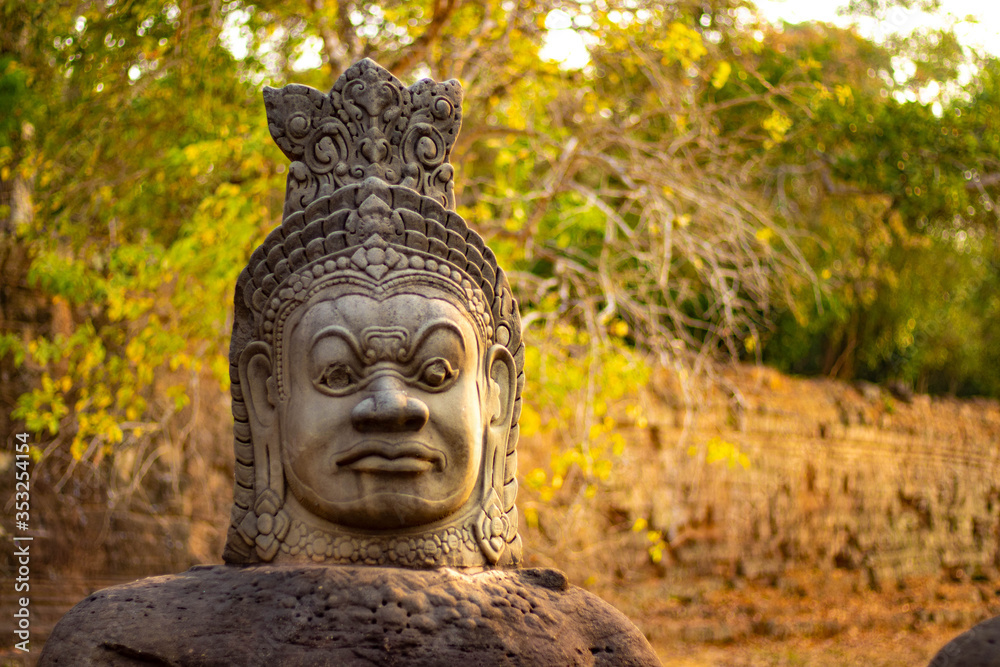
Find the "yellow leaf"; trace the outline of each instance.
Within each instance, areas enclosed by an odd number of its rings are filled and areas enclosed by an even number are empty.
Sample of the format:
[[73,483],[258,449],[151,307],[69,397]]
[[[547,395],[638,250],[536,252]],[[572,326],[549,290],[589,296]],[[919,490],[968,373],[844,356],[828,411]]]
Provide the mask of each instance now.
[[792,120],[780,111],[775,109],[770,116],[762,122],[762,126],[769,134],[772,141],[777,142],[783,140],[787,132],[792,127]]
[[848,102],[853,101],[853,94],[850,86],[843,84],[836,85],[834,90],[838,100],[838,103],[842,106],[846,106]]
[[539,488],[544,485],[547,480],[547,476],[543,469],[537,468],[529,472],[525,477],[525,483],[532,488]]
[[533,409],[530,405],[525,404],[522,409],[522,413],[519,422],[521,436],[529,437],[539,432],[542,425],[541,418],[537,411]]
[[85,441],[77,434],[72,443],[70,449],[71,454],[74,460],[80,460],[85,452],[87,447]]
[[727,82],[732,70],[732,67],[730,63],[726,61],[721,61],[718,64],[712,76],[711,85],[717,89],[721,89]]

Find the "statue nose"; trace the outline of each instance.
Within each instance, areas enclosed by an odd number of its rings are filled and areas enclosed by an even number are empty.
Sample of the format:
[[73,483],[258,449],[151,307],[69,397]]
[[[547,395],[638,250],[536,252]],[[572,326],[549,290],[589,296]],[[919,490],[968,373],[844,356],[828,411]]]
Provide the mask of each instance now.
[[375,380],[371,386],[369,395],[354,407],[351,414],[353,424],[356,430],[363,432],[390,432],[419,431],[429,420],[429,411],[424,403],[406,394],[400,381],[391,377],[384,377]]

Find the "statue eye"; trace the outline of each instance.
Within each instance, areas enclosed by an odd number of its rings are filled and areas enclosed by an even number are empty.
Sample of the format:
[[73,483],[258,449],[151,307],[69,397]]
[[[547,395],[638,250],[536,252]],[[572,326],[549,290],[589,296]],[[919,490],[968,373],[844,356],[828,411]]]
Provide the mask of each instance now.
[[316,380],[316,384],[321,388],[336,392],[340,392],[351,389],[356,383],[357,379],[354,372],[349,365],[343,362],[336,362],[328,365]]
[[431,388],[442,388],[457,376],[457,371],[454,370],[448,360],[443,358],[438,357],[427,361],[422,367],[419,374],[419,378],[421,382]]

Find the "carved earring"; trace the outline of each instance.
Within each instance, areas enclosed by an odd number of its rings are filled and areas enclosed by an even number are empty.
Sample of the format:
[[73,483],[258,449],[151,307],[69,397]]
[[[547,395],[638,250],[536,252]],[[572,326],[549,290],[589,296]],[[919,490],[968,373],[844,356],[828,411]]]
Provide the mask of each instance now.
[[283,508],[284,500],[283,470],[280,461],[280,417],[278,413],[278,394],[272,366],[270,349],[264,342],[253,342],[245,349],[240,360],[241,383],[248,393],[247,407],[251,410],[248,416],[252,427],[255,500],[252,509],[246,513],[238,527],[245,541],[254,548],[261,561],[268,562],[274,559],[290,526],[290,518]]
[[255,502],[254,511],[256,518],[255,526],[257,533],[254,539],[257,552],[262,561],[269,562],[274,559],[284,538],[288,532],[291,523],[288,514],[283,508],[283,499],[270,487],[260,494]]
[[[281,480],[272,479],[272,473],[269,469],[267,458],[258,458],[255,464],[263,468],[257,476],[259,491],[251,511],[246,513],[238,528],[245,541],[254,547],[259,558],[265,562],[273,561],[290,527],[291,522],[288,514],[283,508],[284,503]],[[264,449],[272,450],[271,442],[267,442]]]
[[[269,562],[274,559],[291,525],[290,517],[284,509],[284,487],[283,468],[281,464],[280,431],[281,418],[280,411],[276,411],[271,424],[266,430],[267,435],[265,444],[266,458],[261,463],[265,464],[261,487],[263,491],[258,496],[254,505],[257,534],[254,539],[257,553],[261,560]],[[273,401],[272,405],[277,409],[279,404],[273,372],[267,380],[268,401]]]
[[474,522],[473,528],[477,543],[483,553],[491,564],[496,564],[500,559],[506,547],[505,536],[508,532],[510,519],[503,511],[499,498],[495,489],[491,488],[483,504],[477,521]]

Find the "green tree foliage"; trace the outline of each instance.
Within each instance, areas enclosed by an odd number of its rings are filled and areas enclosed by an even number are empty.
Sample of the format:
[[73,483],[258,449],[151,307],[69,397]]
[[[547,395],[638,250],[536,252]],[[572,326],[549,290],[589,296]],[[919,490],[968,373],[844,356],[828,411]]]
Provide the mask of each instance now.
[[[790,119],[787,133],[771,155],[760,185],[771,194],[775,211],[811,236],[801,244],[825,287],[819,308],[808,290],[797,309],[784,312],[766,357],[790,371],[903,382],[923,391],[998,395],[1000,388],[996,367],[997,277],[997,197],[1000,180],[1000,109],[996,91],[1000,62],[963,52],[950,33],[935,33],[878,48],[847,31],[825,26],[789,27],[766,37],[760,68],[775,80],[806,65],[817,91],[807,106],[781,111]],[[975,76],[962,83],[961,68],[973,69]],[[931,100],[919,101],[920,89]]]
[[36,387],[19,397],[14,414],[28,429],[52,437],[49,450],[95,462],[119,447],[132,446],[163,430],[171,415],[190,401],[189,379],[206,373],[225,383],[227,366],[221,356],[231,290],[241,262],[281,209],[276,161],[266,154],[267,132],[246,113],[257,100],[218,37],[224,20],[217,7],[181,7],[168,3],[88,3],[81,7],[47,3],[12,3],[3,4],[5,78],[25,83],[14,88],[12,121],[0,141],[5,179],[31,193],[27,211],[8,210],[3,243],[32,258],[25,275],[10,277],[34,289],[55,316],[51,322],[22,322],[22,333],[10,343],[28,370],[37,375]]

